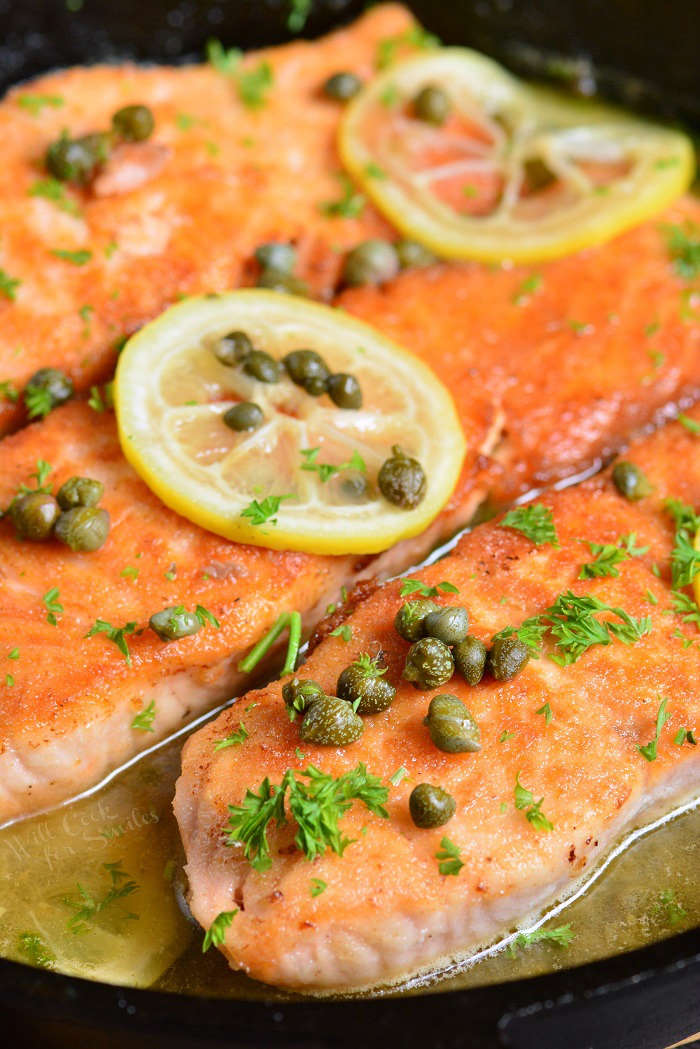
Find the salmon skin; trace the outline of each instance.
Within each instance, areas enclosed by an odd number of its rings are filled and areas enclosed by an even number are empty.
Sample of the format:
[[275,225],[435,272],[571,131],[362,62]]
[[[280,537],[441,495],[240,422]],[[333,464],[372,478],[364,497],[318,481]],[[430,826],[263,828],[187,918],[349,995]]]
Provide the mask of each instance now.
[[[314,43],[301,41],[247,55],[233,77],[204,64],[181,67],[94,66],[56,72],[13,89],[0,104],[3,163],[0,173],[0,267],[9,280],[21,282],[0,296],[0,381],[20,393],[35,370],[48,366],[64,368],[80,392],[110,376],[121,337],[132,333],[182,295],[225,290],[255,281],[259,271],[252,254],[265,241],[295,241],[299,255],[298,273],[319,297],[328,297],[336,282],[343,250],[368,237],[391,235],[388,224],[357,193],[355,207],[332,207],[347,195],[334,140],[343,105],[324,97],[321,86],[331,74],[350,67],[365,80],[372,74],[380,40],[404,36],[415,23],[405,8],[389,5],[374,9],[351,26]],[[132,103],[148,104],[155,116],[153,139],[121,148],[110,169],[87,190],[58,185],[60,197],[53,200],[44,161],[46,149],[66,129],[74,136],[109,128],[113,112]],[[242,103],[239,90],[240,77],[268,69],[269,82],[258,105]],[[20,402],[0,396],[0,434],[24,420]],[[80,253],[61,258],[52,252]]]
[[[685,737],[700,719],[700,654],[697,625],[674,613],[670,566],[674,524],[663,503],[669,497],[700,506],[700,438],[678,424],[671,424],[625,453],[655,485],[652,495],[634,504],[620,496],[608,473],[539,501],[551,511],[558,544],[537,544],[501,522],[483,525],[461,540],[454,553],[413,577],[432,587],[447,580],[460,590],[437,598],[441,604],[461,603],[470,611],[470,632],[488,644],[495,632],[541,614],[567,591],[592,597],[633,617],[638,640],[594,645],[568,666],[555,663],[552,635],[546,636],[543,649],[509,682],[486,679],[471,688],[459,675],[432,692],[417,690],[401,678],[409,645],[394,631],[394,617],[403,600],[398,581],[385,584],[356,606],[345,622],[349,640],[328,636],[298,673],[334,693],[339,672],[362,653],[381,652],[397,696],[387,712],[365,717],[362,738],[345,749],[300,742],[298,723],[290,723],[278,683],[247,695],[187,741],[174,807],[186,852],[192,914],[208,929],[221,912],[234,912],[221,947],[231,966],[261,981],[306,992],[352,991],[428,972],[497,939],[570,892],[629,827],[644,821],[655,804],[667,808],[700,786],[700,750]],[[248,790],[259,794],[264,779],[278,786],[289,769],[313,767],[334,778],[354,770],[360,761],[388,789],[387,819],[356,802],[339,823],[350,842],[341,856],[328,849],[310,863],[295,841],[296,821],[269,824],[270,867],[256,870],[237,842],[225,843],[231,806],[241,806]],[[481,751],[448,755],[435,747],[423,722],[431,698],[437,691],[453,693],[465,702],[480,727]],[[456,813],[442,828],[418,829],[409,816],[408,795],[422,781],[443,787],[456,799]],[[582,564],[594,560],[588,543],[621,544],[633,552],[618,567],[619,575],[580,580]],[[239,745],[217,750],[214,746],[244,723],[248,737]]]

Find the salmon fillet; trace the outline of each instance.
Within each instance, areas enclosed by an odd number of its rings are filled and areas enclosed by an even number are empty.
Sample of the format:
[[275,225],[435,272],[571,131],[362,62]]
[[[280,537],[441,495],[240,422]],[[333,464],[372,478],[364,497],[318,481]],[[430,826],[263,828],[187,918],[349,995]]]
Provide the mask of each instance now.
[[[342,105],[324,97],[320,89],[329,75],[348,67],[365,79],[372,74],[379,41],[400,35],[416,23],[405,9],[391,5],[375,8],[352,25],[314,43],[301,41],[246,55],[240,70],[249,73],[267,62],[273,77],[263,105],[252,109],[241,102],[234,80],[206,65],[179,67],[96,66],[55,72],[12,90],[0,105],[3,164],[0,173],[0,270],[18,283],[13,300],[0,294],[0,381],[18,392],[41,366],[61,367],[71,375],[79,392],[110,376],[120,338],[134,331],[183,294],[223,290],[256,281],[255,247],[266,240],[295,240],[299,250],[299,273],[319,296],[327,296],[335,285],[343,250],[367,237],[390,235],[390,227],[368,203],[355,214],[327,214],[321,207],[344,197],[335,140]],[[66,128],[73,136],[109,128],[114,111],[133,102],[150,106],[156,119],[152,140],[131,146],[112,177],[89,190],[65,189],[63,204],[34,193],[47,174],[43,160],[47,148]],[[21,403],[0,396],[0,434],[22,421]],[[92,253],[81,266],[53,255],[54,250]],[[54,99],[34,109],[26,99]]]
[[[636,643],[596,644],[568,667],[551,661],[552,641],[510,682],[487,680],[472,688],[457,675],[438,692],[453,692],[465,702],[481,727],[481,751],[451,755],[434,748],[423,722],[431,696],[401,680],[408,647],[392,627],[401,600],[397,581],[383,585],[346,619],[351,638],[329,637],[315,649],[301,673],[333,693],[339,672],[361,653],[382,651],[397,696],[389,710],[364,719],[364,735],[345,750],[300,743],[298,724],[289,724],[279,683],[249,694],[187,741],[174,807],[185,847],[192,913],[207,928],[220,912],[236,911],[221,947],[231,966],[265,982],[311,992],[362,988],[431,969],[497,938],[567,893],[628,828],[643,821],[653,805],[668,806],[700,785],[700,747],[673,744],[679,730],[696,728],[700,717],[700,656],[697,628],[671,612],[670,558],[674,525],[662,502],[669,496],[700,506],[700,438],[674,423],[656,435],[632,447],[626,457],[641,466],[655,487],[652,496],[632,504],[617,493],[608,473],[540,501],[551,510],[560,546],[536,545],[519,532],[496,523],[482,526],[461,540],[454,553],[415,577],[431,587],[446,579],[460,588],[457,600],[470,610],[470,631],[486,643],[500,629],[544,612],[565,591],[589,595],[652,624]],[[240,805],[248,789],[257,792],[264,777],[279,785],[286,771],[312,765],[335,778],[355,768],[360,761],[389,788],[386,819],[356,803],[341,819],[342,833],[353,841],[342,856],[328,850],[310,863],[294,843],[296,824],[270,825],[271,866],[263,872],[253,868],[238,844],[224,845],[230,805]],[[417,829],[409,817],[408,796],[420,781],[440,785],[456,799],[456,814],[443,828]],[[613,545],[632,532],[635,554],[619,566],[619,577],[578,580],[582,563],[593,560],[584,541]],[[666,697],[668,721],[661,730],[656,760],[646,760],[637,748],[652,741],[661,698]],[[456,847],[462,866],[456,874],[440,873],[436,856],[445,837]],[[249,735],[241,745],[215,751],[214,742],[237,730],[242,720]],[[550,831],[525,816],[538,798]],[[515,779],[533,794],[531,802],[515,808]],[[394,787],[387,779],[403,766],[409,776]]]

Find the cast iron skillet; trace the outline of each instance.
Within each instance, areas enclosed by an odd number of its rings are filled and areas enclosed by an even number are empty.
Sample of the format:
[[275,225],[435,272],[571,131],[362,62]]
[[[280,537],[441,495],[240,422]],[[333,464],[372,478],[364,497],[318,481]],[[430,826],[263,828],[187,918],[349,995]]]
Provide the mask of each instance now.
[[[196,998],[97,984],[0,960],[0,1000],[5,1044],[89,1049],[220,1046],[260,1049],[334,1049],[347,1046],[437,1049],[536,1049],[660,1049],[700,1031],[700,930],[693,930],[628,954],[574,969],[493,987],[410,998],[343,1002],[266,1003]],[[575,87],[586,81],[592,62],[599,91],[689,123],[700,123],[696,9],[684,0],[416,0],[409,4],[424,24],[447,42],[471,45],[491,54],[520,72],[564,76]],[[289,0],[37,0],[0,0],[0,88],[53,67],[116,58],[173,62],[200,54],[207,37],[216,36],[227,45],[250,47],[288,39]],[[314,0],[304,34],[317,35],[361,12],[363,0]]]

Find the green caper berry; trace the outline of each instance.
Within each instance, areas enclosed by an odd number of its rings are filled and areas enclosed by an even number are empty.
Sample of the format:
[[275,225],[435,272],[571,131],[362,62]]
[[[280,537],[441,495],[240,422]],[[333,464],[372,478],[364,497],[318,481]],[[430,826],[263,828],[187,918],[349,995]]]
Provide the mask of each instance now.
[[315,351],[308,349],[300,349],[289,352],[284,358],[282,362],[289,376],[295,384],[304,388],[306,392],[313,396],[319,396],[326,391],[326,386],[330,371],[322,357]]
[[445,825],[453,816],[456,810],[456,801],[448,792],[437,786],[427,783],[421,783],[414,788],[409,798],[409,810],[413,823],[420,828],[433,828]]
[[362,720],[353,710],[351,705],[345,701],[333,696],[326,696],[311,703],[306,712],[300,727],[300,736],[303,741],[326,746],[347,746],[360,738],[364,728]]
[[449,681],[454,672],[454,664],[450,650],[443,642],[433,638],[423,638],[411,646],[408,653],[403,673],[404,678],[412,683],[417,689],[426,690],[437,688]]
[[201,628],[202,624],[195,613],[185,610],[183,606],[170,606],[152,615],[149,620],[149,625],[161,640],[165,642],[175,641],[184,637],[196,634]]
[[447,645],[456,645],[465,638],[468,632],[469,618],[467,610],[458,606],[440,607],[428,614],[423,622],[423,632],[425,636],[437,638]]
[[150,137],[154,128],[154,119],[153,114],[149,107],[140,104],[124,106],[114,113],[112,120],[112,128],[117,135],[126,141],[133,142],[144,141]]
[[612,472],[612,479],[619,493],[630,501],[638,501],[652,493],[653,488],[648,479],[638,466],[631,462],[621,461],[616,464]]
[[255,252],[255,258],[263,269],[272,270],[282,274],[291,274],[296,263],[297,255],[296,251],[292,244],[284,242],[270,242],[259,245]]
[[281,366],[277,361],[264,351],[254,350],[245,358],[243,365],[243,369],[246,373],[260,382],[269,383],[275,383],[279,380],[281,372]]
[[415,115],[421,120],[439,126],[443,125],[449,116],[451,109],[451,103],[448,95],[441,87],[434,85],[426,85],[415,97],[413,103]]
[[271,268],[264,268],[261,272],[256,283],[257,287],[283,293],[306,297],[309,293],[308,284],[290,273]]
[[48,148],[45,160],[47,168],[52,175],[59,180],[73,182],[79,185],[85,185],[92,179],[98,166],[108,159],[111,149],[110,136],[103,133],[95,133],[72,139],[64,134]]
[[253,351],[253,345],[247,334],[241,331],[233,331],[217,340],[213,347],[213,353],[222,364],[232,366],[242,363]]
[[395,248],[401,269],[414,268],[422,268],[433,264],[437,261],[437,257],[428,249],[418,242],[410,240],[401,240],[396,243]]
[[74,395],[74,387],[72,379],[59,369],[51,368],[44,368],[38,370],[29,380],[25,389],[25,401],[28,393],[38,390],[44,390],[48,394],[51,409],[68,401]]
[[468,684],[477,685],[482,679],[486,665],[487,655],[486,645],[474,636],[468,635],[453,648],[453,657],[456,668]]
[[346,101],[352,98],[359,92],[362,86],[362,82],[359,77],[350,72],[343,71],[332,75],[325,82],[323,86],[323,91],[326,96],[337,101]]
[[357,704],[355,708],[358,714],[365,715],[381,712],[389,708],[395,697],[396,691],[395,687],[377,672],[354,663],[342,671],[337,682],[337,691],[338,697],[352,704]]
[[457,696],[450,694],[442,694],[432,698],[424,723],[428,728],[432,741],[439,750],[448,753],[476,752],[481,749],[480,740],[480,731],[478,725],[468,709]]
[[18,537],[32,541],[44,541],[50,537],[59,514],[59,509],[56,499],[48,493],[32,492],[15,498],[10,505],[10,516],[13,522]]
[[296,711],[302,713],[314,702],[325,697],[325,693],[319,684],[313,680],[294,678],[282,687],[282,696],[286,705]]
[[366,500],[369,494],[369,483],[365,475],[359,471],[353,471],[349,470],[341,473],[338,479],[341,494],[345,501],[360,502]]
[[427,615],[438,609],[438,605],[430,599],[416,599],[404,603],[397,613],[394,622],[395,628],[401,637],[408,641],[413,642],[417,641],[424,636],[423,624]]
[[404,509],[413,509],[419,505],[425,494],[427,485],[425,473],[421,465],[417,460],[406,455],[397,445],[392,448],[392,456],[383,463],[378,476],[378,483],[381,493],[387,501]]
[[346,285],[353,286],[382,284],[394,278],[399,270],[399,263],[395,248],[388,242],[377,239],[371,239],[362,243],[350,251],[345,260],[343,271],[343,280]]
[[108,512],[102,508],[90,506],[78,506],[60,514],[55,526],[55,536],[74,551],[87,552],[92,552],[103,546],[109,533],[110,525],[110,520]]
[[230,428],[235,431],[240,432],[252,431],[258,428],[262,423],[264,419],[264,415],[262,410],[255,402],[241,402],[228,409],[222,416],[223,422]]
[[328,378],[327,385],[328,394],[337,406],[346,410],[356,410],[362,407],[363,400],[361,387],[357,379],[352,375],[344,373],[335,373]]
[[488,653],[487,662],[489,671],[496,680],[503,681],[510,680],[521,671],[530,658],[530,651],[527,645],[516,636],[498,638],[494,640]]
[[92,507],[98,504],[103,494],[103,486],[100,481],[88,478],[74,476],[64,482],[58,490],[56,498],[61,509],[65,511],[78,507]]

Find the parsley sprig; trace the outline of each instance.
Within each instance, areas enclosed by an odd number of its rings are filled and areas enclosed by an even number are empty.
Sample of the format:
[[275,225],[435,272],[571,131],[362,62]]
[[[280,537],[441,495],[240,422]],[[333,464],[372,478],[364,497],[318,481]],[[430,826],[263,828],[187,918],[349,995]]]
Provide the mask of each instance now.
[[648,743],[644,745],[637,745],[637,749],[647,761],[651,762],[657,759],[657,749],[663,727],[670,716],[667,711],[668,698],[664,697],[659,697],[660,701],[657,713],[655,730],[655,734],[652,740]]
[[243,70],[240,67],[242,52],[235,48],[225,49],[219,40],[210,39],[205,47],[208,60],[217,71],[233,79],[240,101],[247,107],[253,109],[262,107],[267,99],[267,94],[274,81],[273,69],[267,61],[262,61],[254,68]]
[[[562,667],[574,663],[593,645],[609,645],[614,637],[626,644],[632,644],[651,631],[651,619],[645,616],[637,620],[621,608],[611,606],[591,595],[576,595],[570,590],[558,596],[555,602],[543,613],[542,620],[548,623],[549,630],[560,653],[549,656]],[[607,612],[617,617],[620,621],[596,619],[599,612]]]
[[[131,895],[139,889],[138,885],[122,868],[122,861],[101,864],[109,877],[110,886],[101,899],[79,882],[77,885],[78,897],[65,896],[62,902],[75,912],[67,923],[68,930],[76,934],[86,933],[91,922],[109,906]],[[127,919],[135,920],[139,916],[132,912],[126,912],[122,916]]]
[[11,301],[14,301],[16,297],[16,289],[20,286],[21,282],[18,278],[14,278],[7,274],[4,270],[0,269],[0,294]]
[[700,228],[690,220],[682,225],[666,225],[662,227],[667,239],[667,248],[678,276],[685,280],[693,280],[700,275]]
[[371,812],[383,818],[389,818],[384,805],[388,796],[388,788],[382,784],[380,778],[369,773],[362,762],[356,768],[336,779],[311,765],[303,772],[288,769],[279,785],[272,785],[266,776],[256,792],[249,789],[241,805],[230,805],[226,845],[242,844],[245,856],[256,870],[263,871],[271,866],[271,859],[267,831],[272,821],[279,827],[287,823],[287,810],[298,826],[295,843],[310,861],[322,855],[329,849],[341,856],[352,840],[343,835],[338,821],[352,806],[354,801],[360,801]]
[[554,829],[553,825],[540,809],[545,797],[540,798],[536,803],[533,793],[521,784],[519,778],[519,771],[516,775],[516,781],[514,791],[515,805],[516,809],[524,811],[526,818],[537,831],[549,832]]
[[155,700],[151,700],[147,706],[134,716],[131,723],[131,728],[134,730],[149,732],[154,732],[153,724],[156,714]]
[[319,463],[317,460],[320,453],[320,447],[301,449],[300,453],[304,460],[301,466],[301,470],[311,472],[317,472],[322,483],[326,483],[330,478],[341,471],[352,470],[366,473],[366,463],[355,449],[349,460],[336,466],[328,463]]
[[541,504],[532,504],[524,507],[519,507],[508,512],[500,523],[500,527],[510,528],[519,531],[537,545],[549,544],[557,548],[559,544],[551,509]]
[[527,933],[519,932],[509,946],[509,953],[514,956],[520,948],[526,948],[538,942],[547,941],[564,948],[568,947],[574,938],[570,923],[549,929],[540,928]]
[[404,577],[401,581],[400,596],[403,597],[413,594],[417,594],[422,597],[431,598],[438,597],[440,592],[447,593],[459,593],[459,588],[448,581],[443,581],[432,587],[417,580]]
[[62,614],[64,610],[63,606],[59,600],[59,589],[56,587],[52,587],[42,596],[42,601],[47,611],[47,620],[50,625],[57,626],[58,621],[57,616]]
[[241,721],[238,729],[233,731],[226,737],[215,742],[214,747],[214,752],[234,746],[241,745],[245,740],[249,738],[249,734],[243,722]]
[[277,519],[274,515],[278,512],[282,501],[292,498],[292,494],[286,494],[281,496],[271,495],[260,501],[254,499],[240,514],[241,517],[250,519],[252,525],[259,526],[268,522],[273,525],[277,524]]
[[238,907],[232,911],[224,911],[219,913],[214,919],[206,932],[202,946],[202,953],[206,953],[211,946],[219,947],[223,944],[225,937],[225,931],[231,924],[235,916],[238,912]]
[[131,657],[126,638],[126,636],[134,633],[137,625],[135,621],[127,622],[124,626],[117,628],[107,621],[98,618],[85,636],[85,638],[90,638],[98,634],[103,634],[117,647],[124,657],[126,663],[129,668],[132,664]]
[[700,518],[691,506],[675,499],[668,499],[663,506],[673,518],[676,526],[673,550],[671,556],[672,582],[674,589],[690,585],[700,570],[700,551],[695,551],[693,543],[695,534],[700,526]]
[[364,195],[356,190],[354,183],[344,172],[338,172],[337,176],[340,182],[342,194],[337,201],[324,201],[319,204],[319,210],[325,215],[332,217],[336,216],[348,218],[358,217],[365,207],[366,199]]
[[460,848],[446,837],[442,837],[440,844],[440,848],[434,857],[438,860],[438,869],[440,874],[444,876],[457,876],[464,865],[460,858]]

